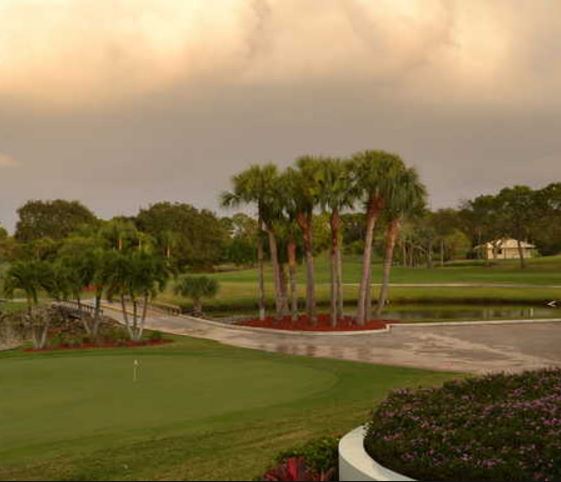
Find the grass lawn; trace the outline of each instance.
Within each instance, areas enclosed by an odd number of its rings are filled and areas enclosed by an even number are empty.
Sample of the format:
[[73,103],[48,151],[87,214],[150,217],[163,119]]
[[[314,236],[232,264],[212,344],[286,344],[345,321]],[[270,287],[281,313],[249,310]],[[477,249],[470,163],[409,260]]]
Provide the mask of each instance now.
[[[261,473],[278,451],[318,436],[343,433],[366,420],[371,408],[393,388],[440,383],[454,375],[410,369],[266,353],[224,346],[213,342],[177,337],[174,344],[150,348],[34,353],[16,351],[0,353],[0,462],[0,479],[249,479]],[[132,382],[133,363],[136,358],[141,362],[139,382]]]
[[[552,288],[547,285],[561,285],[561,256],[531,259],[526,270],[520,270],[517,260],[503,261],[488,267],[484,263],[466,262],[459,262],[431,269],[425,267],[413,268],[405,268],[397,266],[392,270],[392,284],[421,284],[429,286],[392,286],[390,293],[391,304],[409,303],[509,303],[542,305],[554,299],[561,300],[561,288]],[[210,274],[221,282],[221,291],[216,299],[207,301],[205,311],[223,314],[239,311],[254,312],[256,308],[257,292],[257,273],[254,268]],[[346,256],[344,263],[344,294],[346,302],[350,305],[356,303],[360,273],[360,257]],[[317,298],[320,304],[327,305],[329,297],[329,264],[325,256],[319,256],[316,261]],[[190,302],[174,295],[171,288],[159,298],[166,302],[190,306]],[[266,287],[270,306],[273,306],[273,290],[271,270],[268,266],[266,274],[267,280]],[[304,267],[300,266],[298,271],[300,299],[305,297],[305,282]],[[467,283],[483,285],[471,287],[446,287],[437,285],[447,283]],[[377,283],[381,278],[381,264],[374,264],[373,282]],[[509,285],[503,287],[489,286],[494,284]],[[376,297],[379,288],[374,287],[373,292]]]

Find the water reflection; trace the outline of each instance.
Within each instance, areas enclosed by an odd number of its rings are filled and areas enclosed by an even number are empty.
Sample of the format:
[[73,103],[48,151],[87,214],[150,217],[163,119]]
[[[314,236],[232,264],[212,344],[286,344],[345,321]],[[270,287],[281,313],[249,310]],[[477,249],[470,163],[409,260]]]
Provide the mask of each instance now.
[[537,306],[497,305],[415,305],[402,305],[388,308],[385,313],[384,318],[393,319],[404,321],[432,321],[455,320],[486,320],[519,319],[561,318],[561,309],[556,309]]

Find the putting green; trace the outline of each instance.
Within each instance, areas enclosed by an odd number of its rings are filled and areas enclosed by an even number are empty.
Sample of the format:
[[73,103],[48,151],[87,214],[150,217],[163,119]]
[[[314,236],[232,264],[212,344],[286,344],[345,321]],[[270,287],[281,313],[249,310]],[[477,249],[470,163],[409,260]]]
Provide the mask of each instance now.
[[[264,470],[278,451],[321,435],[342,433],[366,419],[369,409],[393,387],[440,383],[452,375],[403,368],[387,367],[283,355],[228,347],[212,342],[175,336],[175,343],[156,347],[40,353],[8,352],[0,354],[0,480],[41,478],[62,480],[103,479],[251,479]],[[133,381],[134,360],[140,363],[137,382]]]
[[[280,404],[307,397],[334,384],[337,379],[333,374],[307,367],[289,366],[277,361],[251,361],[232,358],[206,358],[199,356],[174,356],[137,354],[132,351],[123,356],[68,356],[53,358],[4,360],[0,365],[1,392],[0,405],[1,447],[14,449],[25,446],[76,438],[82,439],[100,434],[122,433],[142,425],[144,429],[157,428],[186,423],[239,411]],[[133,381],[134,360],[139,360],[137,382]]]

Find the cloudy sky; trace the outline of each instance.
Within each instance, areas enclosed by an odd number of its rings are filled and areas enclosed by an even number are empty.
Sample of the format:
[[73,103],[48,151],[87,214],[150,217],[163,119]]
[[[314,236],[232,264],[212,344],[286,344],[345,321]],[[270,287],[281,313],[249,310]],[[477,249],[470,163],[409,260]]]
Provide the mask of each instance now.
[[433,207],[455,205],[458,200],[514,183],[541,185],[561,178],[561,2],[550,0],[9,0],[0,0],[0,222],[12,228],[17,207],[29,199],[71,198],[81,200],[103,217],[128,213],[157,200],[178,200],[216,209],[218,192],[227,187],[230,175],[252,163],[274,161],[285,166],[302,153],[343,155],[366,148],[381,148],[397,152],[418,168],[429,188]]

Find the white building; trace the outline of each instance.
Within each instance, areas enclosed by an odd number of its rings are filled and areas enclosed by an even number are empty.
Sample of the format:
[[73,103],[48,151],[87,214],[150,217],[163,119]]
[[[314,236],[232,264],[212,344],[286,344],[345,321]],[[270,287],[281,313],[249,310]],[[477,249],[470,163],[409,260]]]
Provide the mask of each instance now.
[[[475,248],[476,250],[481,251],[484,259],[520,259],[518,244],[518,241],[514,239],[509,239],[505,238],[486,243]],[[524,258],[530,258],[535,256],[536,252],[536,246],[525,241],[521,241],[521,246]]]

